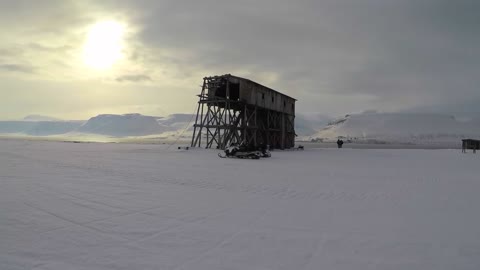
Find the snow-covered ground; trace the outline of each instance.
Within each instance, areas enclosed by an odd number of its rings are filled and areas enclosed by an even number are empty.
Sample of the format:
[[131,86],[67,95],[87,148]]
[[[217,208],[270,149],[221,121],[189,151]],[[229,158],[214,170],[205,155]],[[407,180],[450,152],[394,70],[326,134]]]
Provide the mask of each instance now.
[[73,143],[10,140],[0,140],[0,269],[73,270],[191,269],[200,270],[231,269],[313,270],[322,269],[423,269],[480,269],[480,183],[479,170],[480,154],[461,154],[459,150],[383,150],[353,149],[308,149],[304,151],[274,152],[271,159],[251,160],[219,159],[215,150],[199,150],[181,151],[161,145]]

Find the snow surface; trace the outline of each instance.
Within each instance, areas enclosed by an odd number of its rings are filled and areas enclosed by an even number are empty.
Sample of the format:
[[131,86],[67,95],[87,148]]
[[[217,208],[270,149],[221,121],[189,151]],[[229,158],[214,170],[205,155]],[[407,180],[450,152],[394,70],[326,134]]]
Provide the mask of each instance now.
[[189,151],[167,150],[161,145],[73,143],[9,140],[0,140],[0,269],[73,270],[191,269],[200,270],[231,269],[313,270],[322,269],[423,269],[467,269],[480,270],[480,218],[478,214],[480,182],[478,171],[480,155],[461,154],[459,150],[377,150],[355,149],[308,149],[304,151],[275,151],[271,159],[251,160],[219,159],[215,150],[194,149]]
[[388,113],[366,112],[367,113],[349,115],[332,122],[327,126],[314,135],[309,138],[322,138],[328,140],[335,140],[339,137],[344,137],[356,141],[374,142],[401,143],[458,142],[463,138],[480,138],[480,126],[473,121],[457,121],[454,116],[435,114],[405,113]]

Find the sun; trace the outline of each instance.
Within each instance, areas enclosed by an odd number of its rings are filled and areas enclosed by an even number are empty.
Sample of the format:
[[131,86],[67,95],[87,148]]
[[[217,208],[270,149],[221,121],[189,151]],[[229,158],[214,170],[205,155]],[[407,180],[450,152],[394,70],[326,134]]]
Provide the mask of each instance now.
[[86,65],[96,69],[105,69],[109,68],[122,57],[122,53],[124,42],[125,26],[121,23],[114,21],[104,21],[94,24],[89,30],[83,52],[83,58]]

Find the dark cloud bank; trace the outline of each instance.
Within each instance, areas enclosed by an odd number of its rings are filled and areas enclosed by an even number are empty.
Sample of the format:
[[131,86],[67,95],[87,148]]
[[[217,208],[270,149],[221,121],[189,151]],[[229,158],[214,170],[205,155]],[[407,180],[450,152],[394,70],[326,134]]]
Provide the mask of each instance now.
[[[464,106],[471,106],[472,100],[480,101],[479,77],[480,63],[480,2],[472,0],[449,1],[445,0],[365,0],[287,1],[283,0],[245,1],[143,1],[127,1],[114,2],[110,7],[136,11],[135,21],[145,27],[140,37],[147,46],[181,49],[193,52],[186,57],[178,56],[176,61],[186,65],[191,64],[219,72],[242,68],[251,72],[271,72],[280,75],[273,86],[299,98],[306,111],[337,111],[368,106],[382,110],[433,110],[465,111]],[[364,100],[347,99],[349,95],[369,97]],[[333,105],[326,97],[337,96]]]

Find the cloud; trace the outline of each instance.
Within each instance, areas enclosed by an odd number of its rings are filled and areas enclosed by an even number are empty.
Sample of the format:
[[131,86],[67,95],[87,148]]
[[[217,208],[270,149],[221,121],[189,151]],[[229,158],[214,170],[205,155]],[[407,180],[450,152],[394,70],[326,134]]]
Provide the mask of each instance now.
[[0,64],[0,70],[11,72],[17,72],[26,73],[30,74],[35,73],[35,69],[32,67],[27,65],[15,64]]
[[[55,1],[51,0],[37,1],[0,1],[0,21],[6,30],[0,33],[0,38],[9,42],[8,48],[22,47],[22,53],[5,59],[4,63],[28,63],[41,68],[37,73],[64,74],[50,77],[61,78],[86,72],[88,79],[98,74],[75,70],[72,54],[80,50],[85,27],[97,20],[115,18],[126,21],[134,33],[127,38],[126,59],[123,67],[118,67],[106,76],[119,82],[148,82],[153,77],[158,81],[157,100],[168,100],[169,109],[180,111],[181,100],[196,94],[193,89],[200,83],[203,76],[229,73],[252,79],[299,99],[297,109],[302,112],[318,112],[329,115],[340,115],[372,108],[384,111],[402,111],[424,107],[434,110],[461,110],[462,104],[467,104],[469,100],[480,100],[480,76],[480,56],[477,52],[480,44],[480,1],[470,0],[298,0],[293,6],[290,0],[203,0],[154,0]],[[184,90],[172,95],[158,89],[168,89],[172,86]],[[64,61],[66,67],[59,65],[53,66],[54,61]],[[103,88],[93,80],[90,87]],[[130,84],[123,83],[123,87],[134,87]]]
[[116,78],[116,81],[121,82],[139,82],[152,81],[151,77],[147,75],[139,74],[135,74],[137,75],[123,75]]
[[200,2],[191,0],[175,1],[114,1],[117,9],[136,10],[135,22],[144,29],[138,37],[146,47],[170,53],[150,55],[151,64],[167,62],[185,69],[203,70],[208,75],[230,73],[251,78],[264,84],[262,73],[275,74],[274,80],[265,84],[298,98],[300,110],[311,111],[319,110],[325,113],[337,113],[374,108],[382,110],[399,110],[426,105],[448,102],[454,103],[453,98],[480,98],[479,84],[480,56],[476,51],[480,46],[480,2],[472,0],[449,1],[445,0],[406,1],[386,0],[348,0],[298,1],[294,6],[288,0],[269,0],[241,2],[208,0]]
[[29,43],[27,47],[30,49],[42,52],[64,52],[69,50],[73,48],[72,47],[68,45],[58,46],[46,46],[38,43],[32,42],[33,43]]

